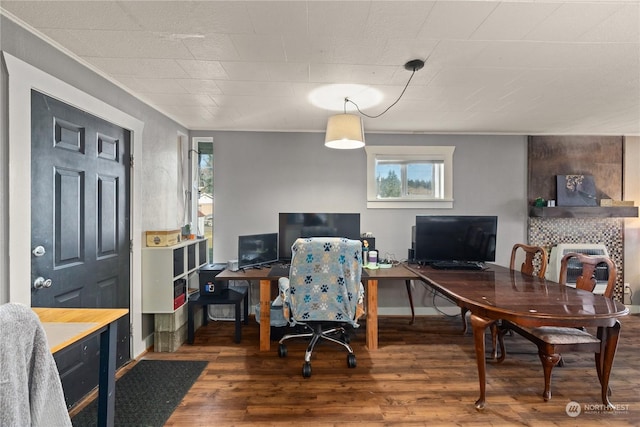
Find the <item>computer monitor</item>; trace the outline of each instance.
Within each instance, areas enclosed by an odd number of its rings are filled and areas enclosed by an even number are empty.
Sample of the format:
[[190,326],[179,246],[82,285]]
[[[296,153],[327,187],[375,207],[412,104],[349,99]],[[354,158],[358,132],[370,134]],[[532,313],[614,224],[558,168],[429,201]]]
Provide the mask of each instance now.
[[360,213],[279,213],[279,256],[281,261],[289,261],[291,258],[291,247],[297,238],[304,237],[342,237],[357,240],[360,238]]
[[244,235],[238,237],[238,269],[253,267],[273,263],[278,261],[278,233],[266,233],[268,234]]
[[497,226],[497,216],[417,216],[415,228],[415,258],[418,262],[427,263],[438,261],[454,261],[491,262],[495,261]]

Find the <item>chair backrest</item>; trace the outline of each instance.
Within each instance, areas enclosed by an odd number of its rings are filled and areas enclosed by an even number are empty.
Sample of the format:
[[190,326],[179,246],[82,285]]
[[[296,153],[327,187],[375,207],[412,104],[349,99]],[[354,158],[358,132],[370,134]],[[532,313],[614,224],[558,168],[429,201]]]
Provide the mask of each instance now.
[[528,275],[534,275],[536,267],[535,261],[536,254],[539,254],[539,264],[537,276],[544,279],[548,261],[547,251],[543,247],[524,244],[515,244],[512,249],[510,264],[510,269],[516,269],[515,263],[518,250],[524,251],[525,255],[525,259],[520,268],[521,272]]
[[608,268],[608,279],[606,287],[603,293],[604,296],[612,298],[617,276],[617,271],[614,263],[609,257],[602,255],[588,255],[575,252],[571,252],[564,255],[561,261],[561,266],[559,283],[563,284],[567,284],[567,271],[570,259],[575,258],[582,264],[582,271],[580,275],[576,280],[576,288],[586,290],[592,293],[595,288],[597,282],[595,276],[597,266],[602,263],[606,264]]
[[331,237],[298,238],[292,246],[292,256],[289,280],[289,292],[288,301],[291,312],[291,317],[295,322],[328,321],[344,322],[357,326],[356,318],[362,270],[362,241]]

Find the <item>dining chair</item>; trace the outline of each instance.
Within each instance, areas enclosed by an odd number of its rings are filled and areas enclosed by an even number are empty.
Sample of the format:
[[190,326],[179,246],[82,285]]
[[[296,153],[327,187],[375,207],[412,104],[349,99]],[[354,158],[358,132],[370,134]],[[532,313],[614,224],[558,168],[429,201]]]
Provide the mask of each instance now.
[[[524,254],[524,258],[519,268],[520,273],[538,277],[544,280],[548,262],[548,258],[547,251],[541,246],[531,245],[520,243],[516,243],[512,248],[510,260],[510,269],[515,271],[517,268],[516,263],[522,260],[522,254]],[[492,357],[499,362],[503,361],[506,356],[505,347],[503,338],[506,333],[510,333],[510,329],[502,327],[502,322],[498,321],[492,325],[491,329],[492,339]],[[500,358],[497,354],[498,342],[500,347]]]
[[543,247],[539,246],[516,243],[512,249],[510,263],[510,269],[515,270],[516,268],[516,260],[520,250],[525,253],[525,258],[520,267],[520,271],[525,274],[532,275],[536,275],[540,278],[544,279],[548,262],[548,257],[547,252]]
[[347,367],[356,368],[356,357],[349,343],[350,339],[346,326],[358,328],[358,318],[363,314],[364,288],[361,282],[362,266],[362,248],[360,240],[332,237],[298,238],[292,246],[292,255],[289,279],[279,279],[280,294],[285,317],[291,326],[302,330],[298,333],[287,334],[279,340],[278,356],[286,357],[288,352],[285,341],[296,338],[310,338],[305,354],[301,373],[305,379],[311,376],[311,360],[316,344],[324,340],[340,345],[347,350]]
[[[505,322],[507,327],[536,344],[538,350],[538,354],[543,366],[545,384],[543,394],[544,401],[548,401],[551,397],[551,377],[553,368],[562,361],[562,353],[570,351],[586,351],[595,353],[595,362],[599,380],[601,380],[604,355],[602,351],[602,344],[603,338],[600,334],[594,335],[583,328],[567,327],[554,327],[544,326],[532,328],[524,327],[511,322]],[[567,274],[569,266],[576,261],[581,264],[581,271],[576,280],[576,288],[590,292],[594,292],[597,282],[595,277],[597,269],[604,264],[608,271],[607,283],[603,295],[608,298],[612,298],[617,276],[616,266],[611,259],[605,256],[597,255],[589,255],[573,252],[569,252],[562,257],[559,283],[563,285],[567,285]]]

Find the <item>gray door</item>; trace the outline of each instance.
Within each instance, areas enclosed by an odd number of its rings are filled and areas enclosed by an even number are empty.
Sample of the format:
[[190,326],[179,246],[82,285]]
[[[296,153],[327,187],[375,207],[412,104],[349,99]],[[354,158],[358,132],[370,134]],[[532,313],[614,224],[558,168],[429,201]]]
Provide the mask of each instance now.
[[[32,91],[31,191],[32,281],[31,305],[41,307],[105,308],[130,308],[129,276],[130,267],[129,206],[130,135],[128,131],[36,91]],[[99,348],[97,335],[55,354],[55,358],[60,372],[68,407],[72,406],[98,384]],[[121,366],[130,359],[129,315],[118,323],[117,367]]]

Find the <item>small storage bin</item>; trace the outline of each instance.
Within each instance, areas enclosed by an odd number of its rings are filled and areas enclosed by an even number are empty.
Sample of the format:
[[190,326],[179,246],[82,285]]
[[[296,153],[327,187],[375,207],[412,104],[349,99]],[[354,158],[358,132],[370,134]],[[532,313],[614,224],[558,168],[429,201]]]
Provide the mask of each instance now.
[[[272,341],[277,341],[281,339],[289,328],[287,320],[285,319],[282,306],[274,306],[272,303],[270,314],[270,336]],[[255,307],[255,316],[257,323],[260,323],[260,304],[258,303]]]
[[[288,326],[288,323],[284,316],[283,310],[282,306],[274,306],[272,303],[270,314],[270,326],[275,327],[281,327]],[[257,323],[260,323],[260,304],[258,303],[255,307],[255,316]]]

